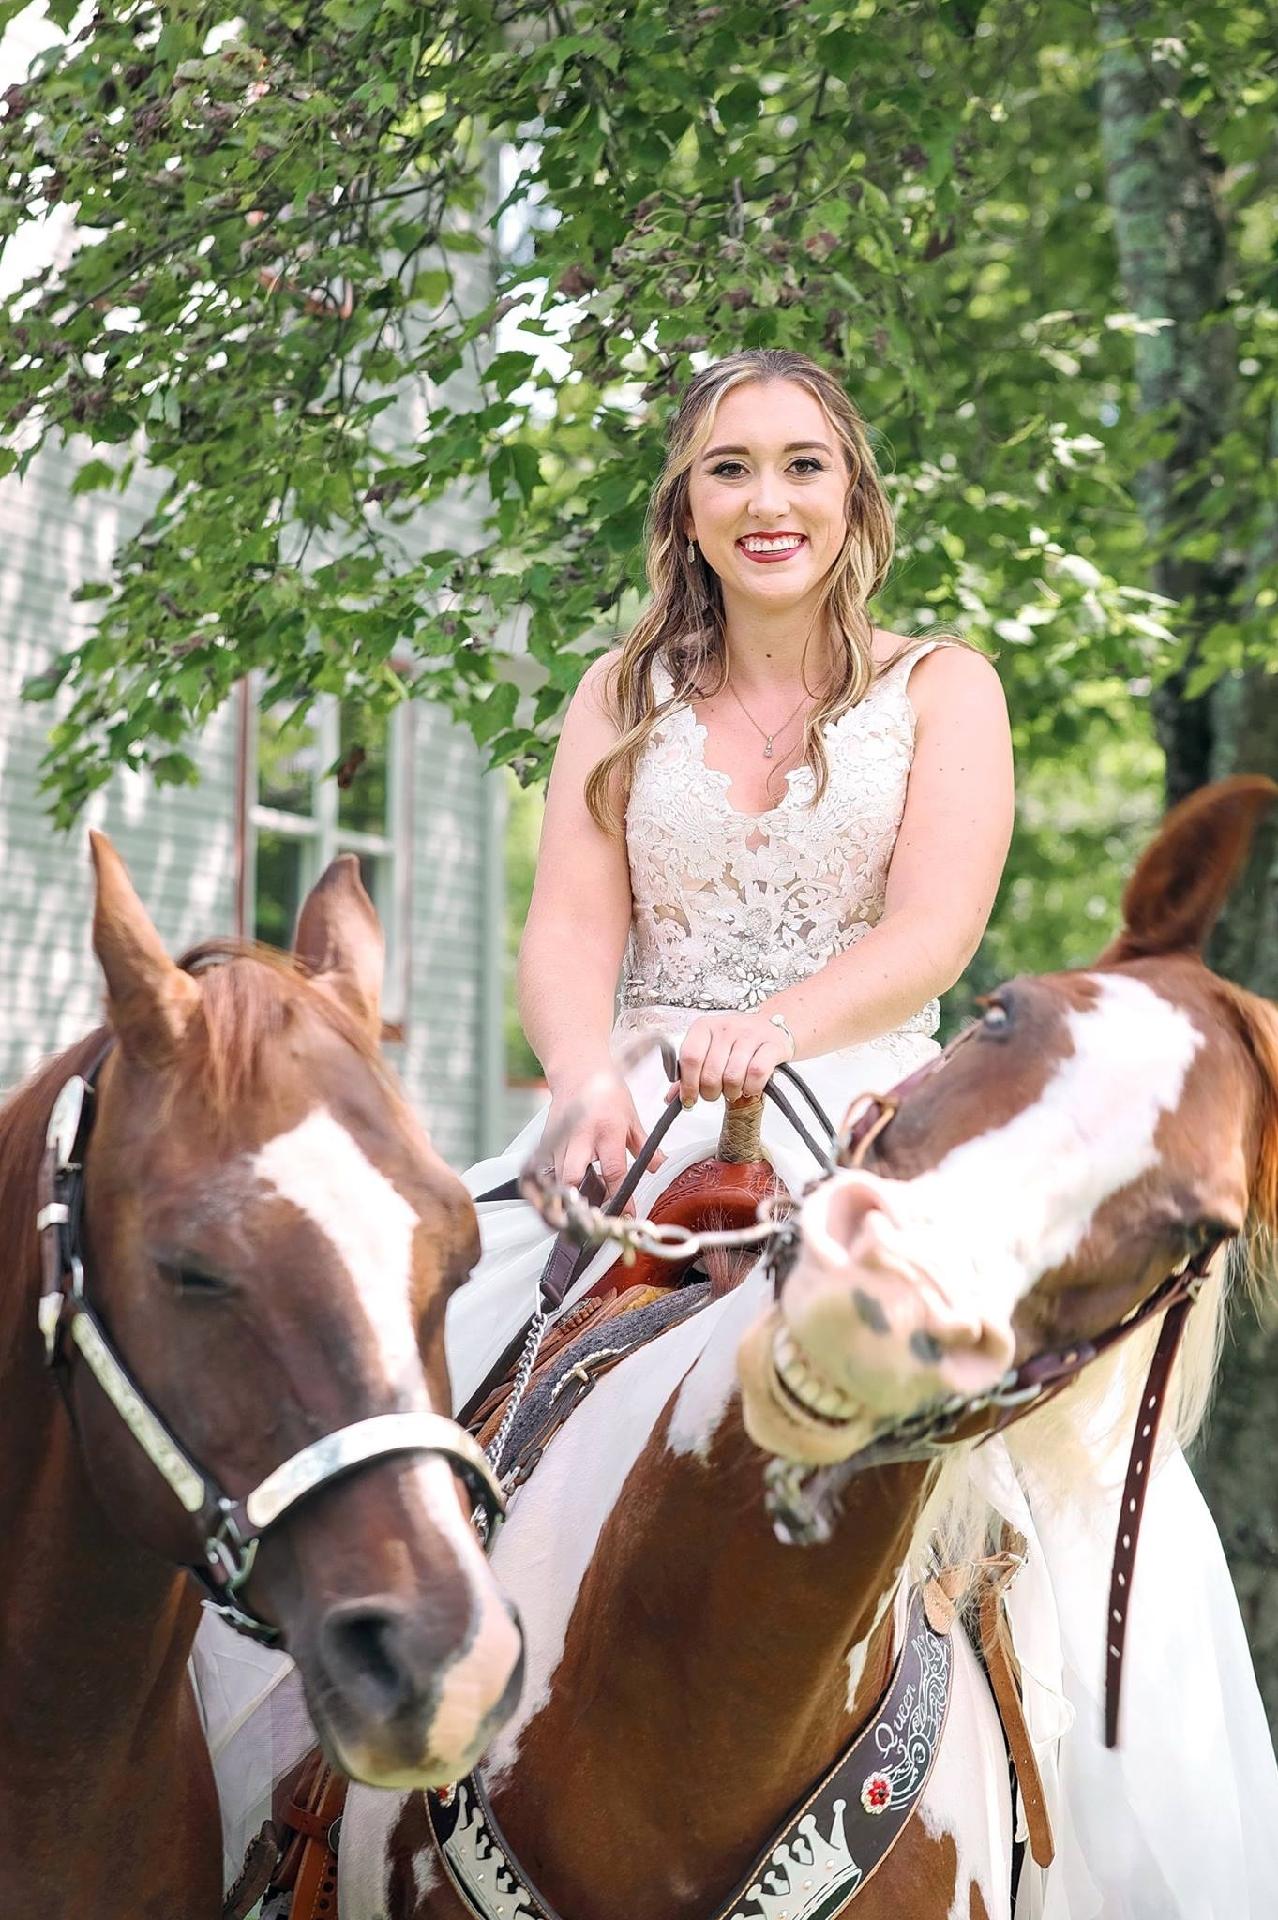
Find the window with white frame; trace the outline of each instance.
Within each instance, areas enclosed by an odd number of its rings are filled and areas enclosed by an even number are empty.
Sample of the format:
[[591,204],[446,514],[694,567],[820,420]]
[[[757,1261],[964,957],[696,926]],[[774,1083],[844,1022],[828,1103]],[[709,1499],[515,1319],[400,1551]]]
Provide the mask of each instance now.
[[402,1026],[406,1011],[410,805],[409,713],[403,706],[388,718],[358,705],[323,695],[299,721],[285,708],[262,709],[254,700],[247,767],[246,932],[272,946],[288,948],[303,898],[332,858],[342,852],[354,853],[385,932],[387,958],[382,1011],[388,1025]]

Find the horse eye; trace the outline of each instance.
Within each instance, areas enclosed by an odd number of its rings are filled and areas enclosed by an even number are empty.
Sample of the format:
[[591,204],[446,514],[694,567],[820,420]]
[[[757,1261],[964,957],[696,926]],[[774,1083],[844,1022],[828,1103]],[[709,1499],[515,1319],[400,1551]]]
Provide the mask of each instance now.
[[1192,1252],[1197,1255],[1233,1237],[1237,1230],[1219,1219],[1201,1219],[1186,1225],[1185,1236]]
[[1010,1026],[1011,1020],[1010,1008],[1003,1000],[992,1000],[985,1006],[982,1017],[982,1026],[986,1032],[1002,1032]]
[[220,1277],[194,1266],[161,1264],[160,1271],[179,1296],[207,1298],[225,1297],[231,1290],[227,1282]]

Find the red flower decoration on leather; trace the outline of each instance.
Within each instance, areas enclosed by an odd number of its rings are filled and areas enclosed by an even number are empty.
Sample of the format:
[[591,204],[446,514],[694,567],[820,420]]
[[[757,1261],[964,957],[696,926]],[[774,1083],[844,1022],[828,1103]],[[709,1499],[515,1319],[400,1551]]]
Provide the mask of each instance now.
[[884,1774],[876,1772],[869,1775],[863,1784],[861,1792],[861,1803],[866,1812],[872,1814],[879,1814],[887,1810],[891,1802],[892,1793],[891,1782]]

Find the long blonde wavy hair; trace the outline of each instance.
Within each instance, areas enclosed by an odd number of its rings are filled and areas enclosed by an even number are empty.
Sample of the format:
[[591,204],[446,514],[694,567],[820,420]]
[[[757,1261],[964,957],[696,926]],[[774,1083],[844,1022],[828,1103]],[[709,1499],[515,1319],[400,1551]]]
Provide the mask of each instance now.
[[[713,432],[718,406],[729,390],[751,383],[790,381],[805,388],[823,409],[842,448],[847,468],[846,531],[841,551],[823,581],[817,617],[841,646],[834,674],[806,714],[801,759],[814,770],[816,800],[824,793],[830,775],[821,729],[861,701],[875,675],[867,604],[883,584],[893,555],[894,523],[862,418],[830,372],[803,354],[779,349],[741,350],[707,367],[691,380],[668,426],[666,460],[649,504],[645,532],[646,571],[652,598],[625,641],[606,681],[606,700],[619,727],[619,738],[588,775],[585,792],[591,815],[604,830],[619,832],[633,769],[651,733],[666,714],[693,698],[705,698],[722,689],[728,670],[724,604],[719,580],[695,547],[690,558],[687,527],[690,472]],[[668,670],[674,691],[666,701],[656,701],[652,668],[660,660]]]

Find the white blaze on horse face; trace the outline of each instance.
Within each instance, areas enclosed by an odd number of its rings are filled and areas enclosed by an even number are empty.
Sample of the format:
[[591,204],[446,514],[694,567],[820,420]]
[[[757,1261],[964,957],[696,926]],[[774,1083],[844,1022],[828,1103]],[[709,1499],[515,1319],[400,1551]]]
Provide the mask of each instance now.
[[[389,1770],[370,1753],[342,1745],[342,1759],[357,1777],[384,1791],[455,1780],[472,1768],[484,1749],[522,1651],[521,1631],[504,1601],[475,1534],[463,1515],[450,1469],[442,1459],[418,1460],[403,1483],[406,1500],[420,1502],[423,1524],[442,1538],[472,1596],[468,1631],[456,1656],[440,1667],[432,1717],[422,1730],[420,1751]],[[442,1589],[453,1578],[444,1552],[432,1552],[430,1579]]]
[[1066,1016],[1073,1051],[1056,1065],[1038,1099],[1006,1123],[954,1147],[935,1168],[900,1182],[865,1174],[887,1211],[878,1237],[888,1252],[898,1248],[902,1261],[931,1275],[951,1301],[991,1325],[1007,1324],[1017,1304],[1044,1274],[1064,1264],[1080,1248],[1103,1205],[1157,1165],[1159,1124],[1179,1103],[1190,1067],[1204,1039],[1187,1014],[1143,983],[1121,974],[1089,975],[1097,994],[1094,1005]]
[[297,1209],[330,1244],[353,1285],[368,1330],[369,1358],[404,1410],[429,1409],[429,1400],[418,1352],[411,1297],[413,1235],[419,1223],[418,1214],[388,1178],[369,1160],[351,1134],[323,1107],[315,1107],[297,1126],[267,1142],[252,1159],[251,1172]]
[[[411,1296],[413,1236],[420,1222],[415,1210],[327,1110],[316,1107],[296,1127],[268,1142],[252,1159],[252,1173],[305,1216],[330,1245],[352,1284],[367,1329],[369,1356],[381,1386],[391,1389],[403,1409],[430,1411],[430,1401],[418,1351]],[[420,1505],[423,1525],[444,1542],[471,1593],[473,1614],[465,1646],[441,1674],[434,1715],[423,1733],[422,1764],[444,1760],[449,1778],[472,1765],[519,1657],[520,1639],[477,1541],[462,1512],[451,1469],[440,1459],[421,1459],[403,1479],[405,1497]],[[386,1787],[420,1785],[419,1768],[388,1776],[373,1757],[350,1753],[351,1770]],[[441,1585],[453,1576],[441,1557],[433,1572]],[[438,1765],[430,1766],[431,1778],[442,1777]]]

